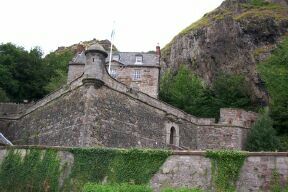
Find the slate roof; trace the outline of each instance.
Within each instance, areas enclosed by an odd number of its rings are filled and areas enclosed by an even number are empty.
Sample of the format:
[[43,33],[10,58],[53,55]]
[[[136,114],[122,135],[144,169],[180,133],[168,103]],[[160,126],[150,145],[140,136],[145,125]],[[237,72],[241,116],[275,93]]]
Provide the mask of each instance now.
[[[121,60],[117,61],[125,65],[138,65],[140,64],[135,64],[136,58],[136,56],[142,56],[143,58],[141,66],[142,64],[142,66],[149,65],[149,66],[153,65],[158,66],[158,59],[155,53],[151,53],[133,52],[115,52],[111,55],[119,55]],[[106,57],[106,62],[109,62],[110,53],[109,52],[107,59]]]
[[81,64],[85,64],[86,62],[86,57],[84,51],[80,54],[76,54],[76,56],[72,59],[72,63]]
[[13,145],[8,139],[7,140],[1,132],[0,134],[0,145]]

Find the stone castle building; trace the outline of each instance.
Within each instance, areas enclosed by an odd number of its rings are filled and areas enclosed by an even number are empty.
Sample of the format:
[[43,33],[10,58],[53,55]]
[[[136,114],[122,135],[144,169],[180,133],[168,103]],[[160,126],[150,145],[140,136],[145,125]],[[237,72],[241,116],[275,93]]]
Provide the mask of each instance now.
[[221,109],[219,122],[215,124],[215,119],[203,118],[198,118],[188,114],[157,99],[158,92],[160,47],[156,54],[136,53],[114,53],[110,73],[107,70],[108,55],[101,45],[95,44],[85,50],[80,45],[77,55],[69,64],[68,83],[60,89],[52,93],[34,104],[27,105],[9,104],[0,104],[0,131],[14,144],[62,146],[98,146],[127,148],[132,147],[169,148],[198,150],[227,148],[232,149],[242,149],[249,129],[257,117],[257,114],[238,109]]
[[[109,54],[105,60],[105,64],[108,71],[109,71],[109,61],[110,57],[111,57],[110,74],[113,78],[137,91],[140,91],[149,95],[156,98],[158,97],[159,85],[160,61],[160,47],[157,45],[155,53],[129,52],[115,52],[110,56]],[[74,58],[69,64],[68,83],[72,81],[83,74],[86,61],[85,50],[83,45],[79,44],[77,48],[77,52]]]

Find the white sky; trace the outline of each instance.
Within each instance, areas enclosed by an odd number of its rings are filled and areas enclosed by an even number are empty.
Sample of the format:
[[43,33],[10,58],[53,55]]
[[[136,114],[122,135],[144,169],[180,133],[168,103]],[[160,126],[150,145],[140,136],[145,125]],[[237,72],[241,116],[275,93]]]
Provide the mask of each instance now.
[[83,41],[95,38],[100,40],[105,39],[109,40],[114,20],[116,23],[116,27],[115,44],[120,51],[145,51],[154,50],[157,43],[163,48],[175,35],[195,21],[199,19],[207,12],[211,11],[220,5],[223,0],[76,0],[0,0],[0,43],[4,43],[11,42],[24,47],[28,50],[32,47],[36,46],[40,46],[46,54],[60,46],[66,46]]

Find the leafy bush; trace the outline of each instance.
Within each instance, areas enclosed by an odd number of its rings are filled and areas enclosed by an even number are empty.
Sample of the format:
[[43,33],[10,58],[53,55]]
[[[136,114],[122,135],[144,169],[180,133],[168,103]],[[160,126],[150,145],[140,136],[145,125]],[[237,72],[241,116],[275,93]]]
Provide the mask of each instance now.
[[139,185],[147,184],[152,176],[158,171],[161,165],[165,162],[166,158],[170,155],[170,151],[156,150],[141,150],[137,149],[123,150],[96,148],[83,149],[79,148],[74,148],[69,151],[74,154],[74,164],[71,175],[66,183],[65,190],[70,192],[70,188],[76,189],[79,192],[85,183],[90,182],[98,183],[106,180],[111,183],[131,183]]
[[236,183],[238,179],[240,172],[241,169],[244,163],[246,156],[246,154],[242,152],[234,151],[207,151],[205,156],[212,160],[212,181],[216,190],[216,192],[232,192],[236,191]]
[[73,56],[73,55],[72,51],[68,50],[66,50],[59,53],[53,52],[47,55],[44,59],[44,63],[48,66],[49,70],[50,78],[45,87],[44,86],[45,91],[50,92],[51,92],[59,88],[63,85],[66,84],[67,78],[68,66],[69,60],[70,62]]
[[42,58],[43,54],[40,48],[36,47],[27,52],[24,48],[9,43],[5,44],[0,44],[0,86],[2,90],[0,90],[0,101],[4,99],[1,98],[4,93],[9,100],[16,102],[23,102],[23,100],[36,100],[41,98],[50,92],[58,88],[62,85],[66,83],[68,63],[72,58],[73,55],[71,51],[66,51],[59,53],[52,53],[48,54],[45,58]]
[[0,87],[0,102],[5,102],[9,101],[9,100],[5,91]]
[[44,154],[37,150],[31,150],[25,155],[23,161],[20,152],[10,150],[8,154],[5,158],[1,164],[0,171],[0,180],[1,192],[9,192],[13,191],[17,192],[24,191],[52,191],[58,191],[58,180],[60,173],[59,166],[60,168],[60,162],[57,157],[57,151],[47,150]]
[[282,152],[283,151],[288,151],[288,135],[281,135],[283,136],[279,136],[279,138]]
[[252,127],[248,134],[247,138],[246,143],[245,149],[249,151],[275,151],[281,149],[280,144],[280,142],[277,136],[276,137],[276,132],[273,128],[273,120],[269,117],[267,109],[258,119]]
[[104,185],[92,183],[88,183],[84,185],[83,192],[152,192],[152,190],[150,187],[143,185],[138,185],[124,184]]
[[279,134],[288,134],[288,77],[287,79],[288,73],[288,38],[285,38],[281,44],[279,45],[277,49],[273,51],[272,56],[265,61],[257,65],[257,69],[260,74],[261,78],[265,81],[265,85],[269,92],[269,95],[271,99],[269,103],[270,113],[271,117],[274,121],[274,126],[276,130],[277,130]]
[[191,189],[185,188],[175,189],[171,189],[167,188],[169,189],[165,189],[160,192],[203,192],[203,190],[197,189]]
[[252,109],[252,104],[250,92],[251,92],[247,83],[245,80],[244,76],[240,75],[223,74],[219,74],[213,83],[212,87],[215,99],[214,100],[215,104],[221,108],[227,108],[231,107],[235,108]]
[[269,4],[269,3],[263,0],[250,0],[250,4],[254,6],[261,6],[259,7],[264,6],[268,4]]
[[255,109],[251,106],[253,105],[251,100],[250,91],[246,82],[243,76],[237,75],[219,74],[213,84],[211,88],[206,87],[203,82],[186,67],[182,65],[177,73],[178,74],[173,75],[169,70],[162,76],[160,84],[160,90],[159,95],[160,99],[189,113],[196,116],[207,117],[218,117],[220,108],[229,107],[241,108],[248,109]]
[[10,43],[5,44],[1,44],[0,47],[0,86],[6,93],[9,99],[13,101],[21,102],[25,99],[31,100],[34,99],[38,99],[44,96],[46,93],[43,88],[47,82],[48,78],[46,71],[46,68],[42,60],[42,51],[37,47],[33,49],[28,52],[21,47],[18,47]]

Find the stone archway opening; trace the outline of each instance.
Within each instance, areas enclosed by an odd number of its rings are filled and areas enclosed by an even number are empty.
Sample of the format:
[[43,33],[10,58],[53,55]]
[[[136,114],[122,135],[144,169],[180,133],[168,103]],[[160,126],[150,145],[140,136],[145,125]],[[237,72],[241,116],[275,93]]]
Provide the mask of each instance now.
[[171,127],[170,132],[169,144],[174,145],[176,145],[176,131],[175,127]]

